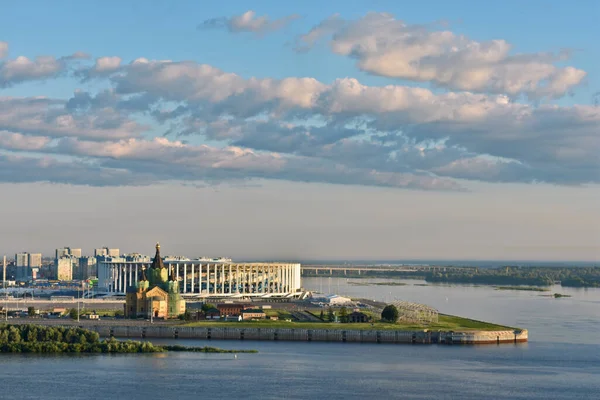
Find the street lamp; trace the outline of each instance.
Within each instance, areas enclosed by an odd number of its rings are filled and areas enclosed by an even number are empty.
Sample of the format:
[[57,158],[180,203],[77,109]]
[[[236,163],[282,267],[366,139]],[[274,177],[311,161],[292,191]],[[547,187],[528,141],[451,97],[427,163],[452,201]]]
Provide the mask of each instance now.
[[153,323],[153,317],[152,302],[152,298],[150,297],[151,298],[147,298],[148,305],[147,306],[148,311],[150,315],[150,322]]
[[79,287],[77,287],[77,322],[81,321],[80,320],[80,317],[79,313],[80,315],[79,304]]

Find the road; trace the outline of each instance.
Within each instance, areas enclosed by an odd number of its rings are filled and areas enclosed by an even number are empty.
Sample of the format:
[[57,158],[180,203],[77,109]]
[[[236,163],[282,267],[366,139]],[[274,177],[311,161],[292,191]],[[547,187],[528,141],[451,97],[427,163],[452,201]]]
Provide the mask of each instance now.
[[[78,300],[68,301],[53,301],[45,299],[36,299],[32,300],[31,298],[16,300],[11,300],[5,301],[0,298],[0,307],[7,307],[9,311],[20,310],[26,311],[28,307],[32,306],[39,310],[46,311],[51,311],[55,308],[77,308]],[[123,310],[124,301],[112,300],[101,300],[79,299],[79,307],[82,308],[94,310]]]

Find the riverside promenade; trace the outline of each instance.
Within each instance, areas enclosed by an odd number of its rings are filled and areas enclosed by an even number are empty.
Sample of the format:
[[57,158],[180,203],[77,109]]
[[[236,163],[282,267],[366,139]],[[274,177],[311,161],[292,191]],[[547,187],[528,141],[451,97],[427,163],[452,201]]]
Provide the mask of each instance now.
[[344,325],[337,329],[309,329],[300,327],[286,328],[265,326],[264,328],[246,327],[241,322],[239,327],[219,327],[219,322],[205,326],[181,326],[181,321],[171,321],[151,322],[140,320],[107,320],[95,321],[83,320],[79,321],[63,319],[52,320],[31,318],[9,320],[9,324],[33,324],[63,326],[76,326],[97,332],[103,337],[111,337],[135,339],[157,338],[223,340],[299,341],[312,342],[382,343],[397,344],[491,344],[522,343],[528,341],[528,331],[519,329],[493,330],[489,331],[475,330],[452,331],[414,330],[402,330],[352,329],[349,323],[346,330]]

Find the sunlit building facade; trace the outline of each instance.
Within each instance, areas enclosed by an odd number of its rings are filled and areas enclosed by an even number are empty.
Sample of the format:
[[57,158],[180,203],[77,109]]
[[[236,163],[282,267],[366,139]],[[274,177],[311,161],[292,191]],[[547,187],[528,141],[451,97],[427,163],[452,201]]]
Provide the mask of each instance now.
[[[301,291],[301,265],[297,263],[241,263],[223,259],[169,260],[165,259],[164,264],[168,270],[169,276],[173,275],[178,283],[180,292],[185,295],[228,297],[262,296],[266,297],[295,295]],[[128,286],[136,285],[140,276],[142,268],[150,268],[150,262],[144,262],[126,261],[121,259],[107,259],[98,263],[98,286],[99,290],[114,294],[124,294]]]

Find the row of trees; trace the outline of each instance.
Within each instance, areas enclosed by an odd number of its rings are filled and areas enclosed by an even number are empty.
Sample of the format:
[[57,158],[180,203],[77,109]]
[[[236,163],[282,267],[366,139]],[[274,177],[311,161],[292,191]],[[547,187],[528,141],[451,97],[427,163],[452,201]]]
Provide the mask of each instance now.
[[[335,313],[331,307],[329,307],[327,311],[327,314],[325,315],[323,310],[321,310],[320,317],[321,320],[329,322],[334,322],[336,321],[336,317]],[[344,323],[348,323],[349,321],[349,314],[350,314],[347,308],[345,307],[341,307],[339,311],[338,318],[339,322]]]
[[[383,310],[381,316],[381,320],[385,322],[389,322],[396,323],[399,317],[399,312],[397,308],[393,305],[387,305]],[[319,318],[324,321],[333,322],[335,321],[335,313],[331,307],[329,307],[326,315],[322,309]],[[350,319],[349,310],[345,307],[341,307],[339,311],[338,318],[339,322],[344,323],[348,323]]]
[[0,330],[0,352],[18,353],[22,352],[41,353],[71,353],[75,352],[92,353],[143,353],[164,351],[163,348],[155,346],[148,342],[119,341],[113,338],[101,341],[98,333],[84,329],[31,325],[1,325]]

